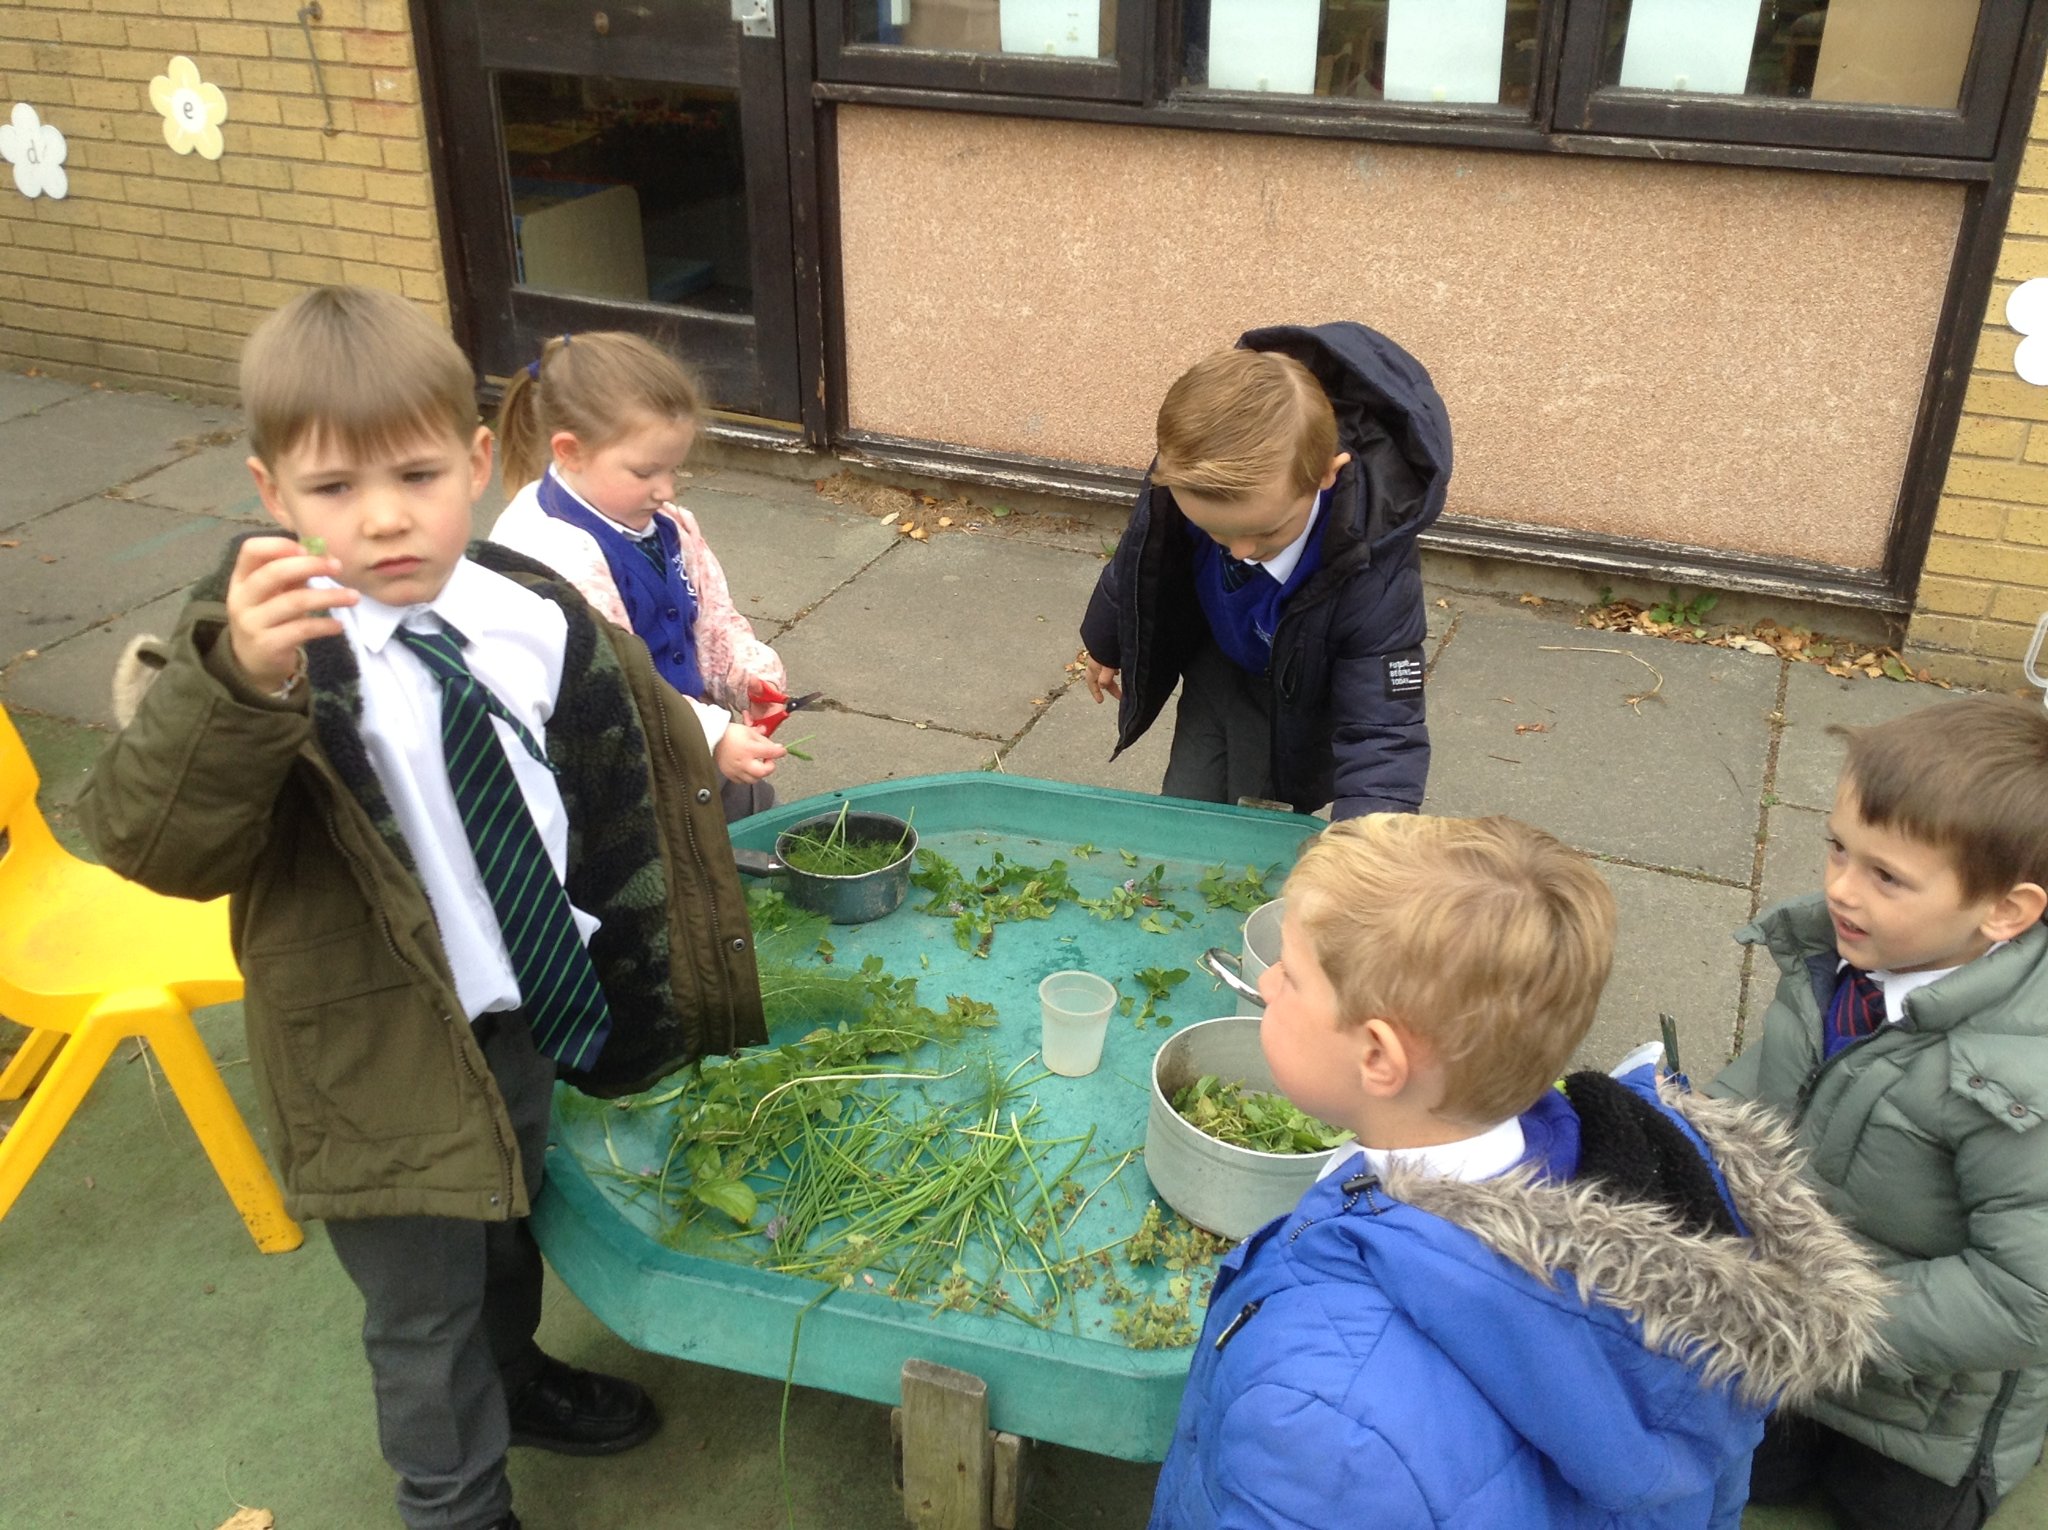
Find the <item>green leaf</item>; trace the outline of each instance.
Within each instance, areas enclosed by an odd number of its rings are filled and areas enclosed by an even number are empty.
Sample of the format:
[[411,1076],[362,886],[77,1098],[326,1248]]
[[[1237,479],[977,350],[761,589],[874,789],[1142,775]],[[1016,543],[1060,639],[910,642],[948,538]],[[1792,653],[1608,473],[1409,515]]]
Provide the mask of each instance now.
[[1120,849],[1118,853],[1126,866],[1135,867],[1139,862],[1140,858],[1137,854],[1126,849]]
[[1140,923],[1140,928],[1149,933],[1164,935],[1172,933],[1172,928],[1163,922],[1157,913],[1147,915]]
[[991,505],[990,510],[991,515],[998,518],[1006,517],[1013,513],[1012,508],[1006,505]]
[[1098,853],[1097,847],[1091,842],[1073,846],[1071,853],[1078,858],[1086,860]]
[[714,1179],[706,1181],[693,1181],[689,1188],[691,1196],[706,1205],[725,1214],[741,1226],[749,1225],[758,1206],[758,1198],[754,1190],[742,1181],[731,1179]]
[[1881,662],[1881,667],[1885,676],[1895,681],[1905,682],[1914,679],[1913,675],[1896,656],[1887,655]]

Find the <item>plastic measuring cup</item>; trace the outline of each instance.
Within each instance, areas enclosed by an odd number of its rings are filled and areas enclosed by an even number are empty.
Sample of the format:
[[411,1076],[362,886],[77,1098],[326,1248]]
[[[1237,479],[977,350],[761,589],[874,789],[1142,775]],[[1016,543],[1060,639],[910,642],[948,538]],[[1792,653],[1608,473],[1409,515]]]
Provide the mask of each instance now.
[[1042,1058],[1049,1071],[1075,1078],[1092,1073],[1099,1064],[1109,1018],[1118,996],[1115,986],[1104,978],[1085,971],[1068,970],[1051,973],[1039,985],[1042,1025]]

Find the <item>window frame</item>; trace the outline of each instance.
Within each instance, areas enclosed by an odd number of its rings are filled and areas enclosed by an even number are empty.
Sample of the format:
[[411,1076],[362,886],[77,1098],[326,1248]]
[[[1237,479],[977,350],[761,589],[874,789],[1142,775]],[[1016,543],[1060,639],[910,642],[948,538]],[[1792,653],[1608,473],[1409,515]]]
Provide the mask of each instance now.
[[1956,110],[1752,97],[1716,97],[1635,91],[1596,83],[1609,0],[1541,0],[1531,101],[1525,110],[1470,103],[1394,103],[1278,93],[1222,91],[1182,83],[1187,0],[1119,0],[1116,60],[1107,62],[953,53],[845,41],[848,0],[818,0],[815,98],[1023,115],[1416,142],[1456,141],[1551,152],[1664,156],[1736,163],[1802,163],[1848,171],[1955,179],[1983,179],[1996,149],[2002,114],[2035,17],[2048,0],[1983,0]]
[[2030,6],[2010,0],[1982,0],[1956,109],[1825,102],[1779,97],[1719,96],[1631,90],[1599,83],[1600,56],[1612,0],[1568,0],[1565,33],[1556,58],[1558,85],[1553,123],[1556,132],[1751,145],[1990,160],[1995,150],[2000,120],[2020,53]]
[[818,79],[834,83],[972,92],[992,97],[1023,96],[1105,102],[1142,102],[1150,99],[1149,88],[1154,75],[1154,20],[1162,0],[1118,0],[1114,60],[1101,60],[939,51],[849,40],[847,18],[851,0],[818,0],[815,10]]

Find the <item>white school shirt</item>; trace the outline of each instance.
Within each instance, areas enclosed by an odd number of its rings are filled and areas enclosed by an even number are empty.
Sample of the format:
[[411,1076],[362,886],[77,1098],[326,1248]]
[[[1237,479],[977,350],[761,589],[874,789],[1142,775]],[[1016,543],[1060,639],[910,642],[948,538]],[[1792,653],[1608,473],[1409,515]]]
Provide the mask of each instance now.
[[1276,581],[1284,586],[1295,570],[1316,527],[1329,493],[1326,489],[1318,493],[1309,518],[1302,532],[1280,552],[1268,560],[1243,560],[1261,569]]
[[1412,1148],[1380,1149],[1358,1146],[1352,1152],[1335,1155],[1318,1175],[1320,1180],[1363,1159],[1368,1170],[1382,1175],[1394,1159],[1404,1171],[1458,1181],[1479,1181],[1497,1176],[1521,1161],[1526,1149],[1525,1136],[1518,1118],[1512,1117],[1475,1136],[1452,1142]]
[[[434,602],[395,608],[362,594],[355,605],[335,608],[362,673],[361,735],[422,879],[467,1017],[516,1008],[521,999],[517,978],[453,798],[440,733],[441,685],[416,655],[393,635],[399,626],[435,632],[440,615],[468,640],[462,654],[471,671],[543,745],[560,685],[566,644],[566,617],[554,603],[464,557]],[[568,822],[554,774],[533,758],[503,720],[491,718],[556,876],[565,877]],[[600,921],[572,907],[577,926],[586,943]]]
[[[1953,966],[1947,969],[1910,971],[1901,973],[1878,969],[1869,970],[1868,975],[1879,983],[1886,1005],[1885,1026],[1896,1026],[1904,1022],[1906,1000],[1910,994],[1947,976],[1960,968]],[[1988,955],[2009,942],[1997,941],[1982,954]],[[1845,961],[1838,961],[1837,979],[1849,964]]]

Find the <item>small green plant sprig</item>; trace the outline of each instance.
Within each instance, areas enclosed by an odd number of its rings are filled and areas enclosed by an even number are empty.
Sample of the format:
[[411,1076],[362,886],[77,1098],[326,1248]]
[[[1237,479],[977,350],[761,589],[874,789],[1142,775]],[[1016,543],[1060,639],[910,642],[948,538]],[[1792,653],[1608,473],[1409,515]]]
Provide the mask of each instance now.
[[1229,908],[1249,913],[1271,900],[1274,895],[1269,891],[1268,879],[1281,869],[1277,863],[1263,872],[1247,864],[1241,877],[1232,878],[1227,875],[1227,868],[1220,864],[1207,868],[1197,887],[1210,909]]
[[[1143,876],[1126,879],[1101,898],[1076,897],[1079,906],[1105,921],[1128,920],[1141,915],[1140,928],[1153,934],[1166,934],[1193,922],[1193,916],[1164,897],[1164,863],[1159,863]],[[1126,865],[1135,865],[1138,858],[1125,850]]]
[[1304,1113],[1281,1095],[1245,1089],[1241,1083],[1221,1081],[1216,1075],[1204,1075],[1175,1092],[1171,1102],[1176,1112],[1206,1135],[1229,1144],[1261,1152],[1309,1155],[1329,1150],[1350,1139],[1351,1135]]
[[1164,1003],[1176,987],[1191,975],[1188,969],[1145,968],[1137,970],[1133,975],[1145,992],[1142,1008],[1138,1007],[1137,995],[1127,995],[1118,1000],[1118,1012],[1134,1019],[1135,1026],[1142,1029],[1149,1018],[1162,1029],[1175,1023],[1172,1016],[1158,1012],[1158,1006]]
[[1674,587],[1669,590],[1667,599],[1648,608],[1643,614],[1650,622],[1692,629],[1695,636],[1704,635],[1704,624],[1709,614],[1718,603],[1718,594],[1711,592],[1696,592],[1684,596]]
[[967,877],[954,863],[934,851],[919,849],[910,881],[930,895],[920,911],[952,919],[955,944],[977,957],[987,957],[997,922],[1051,918],[1061,902],[1077,898],[1064,861],[1057,859],[1042,867],[1010,859],[1001,851],[992,852],[991,861]]

